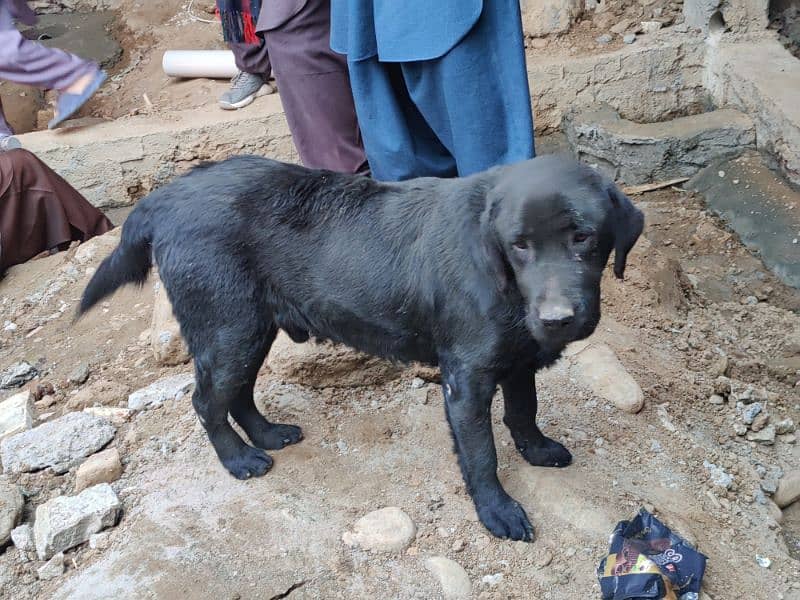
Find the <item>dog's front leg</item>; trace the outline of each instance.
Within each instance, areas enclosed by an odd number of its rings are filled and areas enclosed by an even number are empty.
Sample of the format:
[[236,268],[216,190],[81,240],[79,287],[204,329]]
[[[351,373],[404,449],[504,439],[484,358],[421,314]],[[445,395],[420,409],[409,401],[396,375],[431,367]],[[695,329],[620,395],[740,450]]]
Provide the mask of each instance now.
[[518,451],[533,466],[564,467],[570,464],[572,460],[571,454],[562,444],[545,436],[537,426],[536,419],[538,404],[534,369],[527,367],[517,367],[510,376],[501,382],[505,407],[504,422],[509,429]]
[[529,541],[532,537],[532,527],[523,508],[505,492],[497,476],[497,458],[493,437],[490,410],[496,384],[495,380],[490,374],[473,372],[457,361],[442,364],[442,382],[447,417],[454,437],[455,449],[468,491],[473,500],[480,520],[497,537]]

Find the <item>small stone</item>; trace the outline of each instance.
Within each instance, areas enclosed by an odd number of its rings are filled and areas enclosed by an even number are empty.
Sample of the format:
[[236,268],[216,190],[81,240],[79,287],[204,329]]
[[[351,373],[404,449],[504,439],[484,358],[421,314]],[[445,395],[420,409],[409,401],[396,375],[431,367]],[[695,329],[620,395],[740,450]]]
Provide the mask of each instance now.
[[636,35],[633,33],[628,33],[630,34],[626,34],[623,38],[623,42],[628,45],[633,44],[636,40]]
[[706,460],[703,465],[709,473],[709,478],[713,485],[722,487],[726,489],[730,489],[734,481],[734,477],[722,468]]
[[793,433],[797,430],[793,419],[786,419],[782,420],[775,424],[776,432],[777,435],[783,435]]
[[11,531],[11,539],[15,547],[22,552],[27,552],[32,551],[35,549],[32,526],[27,523],[17,527]]
[[709,375],[718,378],[723,377],[728,370],[729,366],[729,359],[727,356],[723,356],[716,359],[710,366],[708,370]]
[[714,383],[714,389],[715,393],[720,395],[724,397],[728,397],[731,393],[731,381],[728,377],[721,376],[717,377]]
[[756,555],[756,561],[759,566],[766,569],[770,568],[771,564],[771,560],[767,557],[759,555]]
[[407,548],[416,536],[416,527],[410,517],[399,508],[395,507],[387,507],[367,514],[355,523],[352,532],[345,532],[341,538],[347,546],[358,546],[365,550],[377,552],[399,552]]
[[496,574],[482,576],[482,583],[491,587],[495,587],[501,583],[503,579],[503,573],[494,573]]
[[462,552],[466,547],[466,541],[460,538],[456,540],[455,540],[451,548],[453,552]]
[[468,575],[462,566],[456,562],[445,557],[438,556],[429,558],[425,562],[425,566],[431,573],[438,580],[442,590],[443,597],[448,600],[467,599],[471,597],[472,591],[472,586]]
[[76,385],[81,385],[85,383],[88,379],[90,375],[90,368],[87,363],[83,362],[78,365],[70,374],[67,379],[69,384]]
[[737,421],[733,426],[734,431],[737,436],[744,436],[747,434],[748,430],[747,426],[742,423]]
[[42,399],[48,395],[54,395],[55,391],[54,387],[51,382],[43,381],[31,386],[30,390],[32,394],[34,401],[38,401]]
[[747,440],[756,442],[765,445],[770,445],[774,444],[776,435],[774,425],[770,425],[758,432],[751,431],[747,435]]
[[613,37],[609,34],[604,34],[596,38],[596,42],[601,45],[605,45],[609,44],[613,41]]
[[412,380],[411,384],[411,388],[414,389],[418,389],[422,388],[425,384],[424,380],[418,377],[416,377]]
[[536,559],[534,563],[537,568],[544,568],[548,566],[552,563],[554,557],[552,552],[549,550],[544,550]]
[[89,547],[92,549],[103,550],[109,546],[110,542],[110,532],[102,532],[100,533],[92,534],[89,538]]
[[774,478],[770,477],[765,479],[761,481],[760,486],[762,490],[766,493],[771,495],[775,493],[777,490],[778,485],[778,481]]
[[47,563],[37,569],[37,574],[39,579],[44,581],[56,578],[62,575],[65,571],[64,556],[63,552],[59,552],[52,557]]
[[0,443],[0,453],[5,471],[9,473],[31,472],[51,467],[57,472],[64,472],[82,459],[101,449],[114,437],[116,430],[112,424],[105,420],[83,412],[73,412],[25,432],[3,439]]
[[751,425],[754,421],[756,417],[762,412],[763,408],[761,402],[755,402],[747,406],[746,406],[742,412],[742,421],[747,425]]
[[191,374],[182,374],[164,378],[155,382],[148,386],[132,393],[128,398],[128,408],[135,410],[140,410],[151,409],[162,405],[165,401],[173,399],[178,399],[188,393],[194,383],[194,376]]
[[640,386],[627,371],[609,346],[601,343],[589,344],[570,353],[573,362],[569,371],[573,377],[580,380],[596,394],[615,405],[618,409],[631,414],[637,413],[644,407],[644,395]]
[[101,483],[112,483],[120,478],[122,474],[122,466],[118,449],[114,447],[90,456],[85,462],[81,464],[76,473],[75,488],[75,492],[80,492],[85,489]]
[[800,499],[800,471],[791,471],[783,476],[779,481],[777,490],[773,497],[774,502],[783,510]]
[[38,370],[28,363],[23,361],[7,369],[0,377],[0,389],[10,389],[20,387],[38,375]]
[[42,397],[36,404],[36,408],[41,409],[45,409],[49,408],[53,406],[57,403],[57,399],[54,395],[47,394]]
[[41,560],[46,560],[59,552],[64,551],[88,541],[90,536],[116,524],[121,506],[120,502],[110,485],[104,483],[85,490],[79,494],[71,497],[63,496],[57,497],[37,507],[34,525],[34,536],[37,553]]
[[11,538],[11,534],[21,518],[24,505],[24,498],[19,488],[15,485],[0,478],[0,547],[4,546]]
[[724,404],[725,400],[723,397],[717,394],[713,394],[709,399],[709,402],[713,405],[720,405]]
[[10,321],[6,320],[4,323],[3,327],[4,331],[7,331],[12,332],[17,330],[18,328],[16,324]]
[[91,407],[85,408],[83,412],[108,420],[109,422],[118,427],[129,421],[135,411],[127,408],[123,408],[106,406],[101,406],[97,407]]
[[32,428],[34,417],[34,408],[32,394],[27,390],[14,395],[0,403],[0,440],[27,430]]
[[751,430],[756,432],[760,431],[765,428],[768,423],[769,423],[770,417],[767,413],[761,412],[753,421],[751,426]]
[[650,34],[654,33],[658,31],[662,28],[662,23],[659,21],[641,21],[641,28],[644,34]]
[[724,178],[726,174],[725,171],[721,170],[719,172],[718,170],[718,175],[720,178]]

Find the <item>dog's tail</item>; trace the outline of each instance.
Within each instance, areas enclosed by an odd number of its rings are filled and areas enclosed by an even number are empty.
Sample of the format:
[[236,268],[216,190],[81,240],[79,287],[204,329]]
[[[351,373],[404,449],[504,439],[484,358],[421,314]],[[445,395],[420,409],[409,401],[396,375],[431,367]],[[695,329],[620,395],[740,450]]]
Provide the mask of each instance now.
[[84,291],[76,317],[79,318],[96,304],[125,284],[134,283],[140,286],[144,284],[152,266],[151,249],[152,233],[147,213],[140,205],[131,212],[123,227],[120,243],[111,254],[103,260]]

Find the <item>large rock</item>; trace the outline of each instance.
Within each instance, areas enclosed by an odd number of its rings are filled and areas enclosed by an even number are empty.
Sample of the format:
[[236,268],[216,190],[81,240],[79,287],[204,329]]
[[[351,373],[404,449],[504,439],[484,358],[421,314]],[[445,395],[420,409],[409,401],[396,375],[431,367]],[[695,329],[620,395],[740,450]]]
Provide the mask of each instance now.
[[0,440],[10,436],[27,430],[32,427],[33,423],[34,408],[32,394],[27,390],[12,396],[6,400],[0,403]]
[[613,404],[622,411],[629,413],[638,413],[644,406],[644,395],[640,386],[627,371],[610,347],[602,343],[588,343],[585,342],[571,345],[565,353],[571,359],[570,374],[588,387],[598,396]]
[[533,37],[542,37],[552,34],[566,32],[581,13],[584,5],[584,0],[522,0],[520,4],[524,34]]
[[606,107],[568,114],[565,120],[565,129],[572,149],[581,160],[593,164],[616,181],[631,185],[691,176],[714,161],[736,155],[748,148],[754,148],[756,140],[754,124],[749,116],[734,110],[727,109],[656,123],[639,124],[621,118],[615,111]]
[[470,598],[472,593],[472,586],[468,575],[462,566],[456,562],[445,557],[437,556],[429,558],[425,561],[425,566],[438,580],[442,589],[443,597],[447,600],[465,600]]
[[110,485],[105,483],[87,489],[74,497],[61,496],[53,499],[39,506],[36,511],[34,527],[34,536],[37,554],[40,560],[47,560],[56,554],[88,541],[91,535],[116,524],[121,506],[120,502]]
[[160,406],[166,401],[172,399],[178,399],[188,393],[194,383],[194,376],[191,374],[180,374],[161,379],[144,388],[136,391],[129,395],[128,400],[128,408],[134,410],[140,410],[151,409]]
[[188,349],[180,331],[180,327],[174,316],[171,304],[161,281],[159,279],[154,286],[154,301],[151,330],[151,344],[153,353],[157,363],[163,366],[173,366],[186,363],[191,359]]
[[51,467],[58,472],[64,472],[82,459],[94,453],[103,447],[115,436],[116,428],[106,420],[83,412],[73,412],[28,431],[4,439],[0,445],[0,454],[5,472],[15,473],[35,471]]
[[389,362],[355,351],[348,347],[327,342],[319,343],[312,341],[297,345],[281,330],[272,346],[267,358],[268,367],[280,378],[287,382],[320,388],[329,387],[350,387],[380,385],[399,377],[402,372],[401,368]]
[[388,507],[369,513],[355,523],[352,532],[345,532],[341,538],[347,546],[357,546],[365,550],[377,552],[399,552],[407,548],[416,536],[416,528],[410,517],[398,507]]
[[88,488],[101,483],[112,483],[121,477],[123,471],[118,449],[116,447],[107,449],[88,458],[77,470],[75,484],[75,491],[80,492]]
[[4,480],[0,480],[0,547],[4,546],[11,537],[11,532],[19,522],[24,506],[24,498],[19,488],[15,485]]
[[777,490],[773,497],[774,502],[782,509],[787,507],[800,499],[800,471],[793,471],[786,474],[780,479]]

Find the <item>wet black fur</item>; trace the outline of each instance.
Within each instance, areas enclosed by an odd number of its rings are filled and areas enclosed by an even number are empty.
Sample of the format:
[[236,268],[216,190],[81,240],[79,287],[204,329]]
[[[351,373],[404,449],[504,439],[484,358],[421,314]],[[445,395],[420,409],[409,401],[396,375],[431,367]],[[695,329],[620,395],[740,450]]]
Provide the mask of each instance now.
[[[642,230],[642,215],[615,186],[587,167],[560,157],[544,157],[460,179],[421,179],[398,183],[380,183],[365,177],[311,170],[258,157],[243,156],[198,168],[151,194],[137,205],[124,225],[120,245],[101,265],[82,296],[81,314],[124,283],[143,283],[154,259],[195,362],[194,406],[222,463],[237,478],[263,475],[273,464],[265,449],[275,449],[303,438],[299,427],[269,423],[252,403],[255,378],[280,327],[298,342],[313,336],[345,344],[369,353],[399,361],[418,361],[441,367],[446,411],[466,485],[482,522],[497,536],[529,540],[533,531],[524,510],[500,486],[490,418],[491,399],[499,384],[505,397],[505,421],[522,455],[533,465],[566,466],[572,457],[562,445],[544,436],[536,425],[535,371],[554,362],[568,342],[590,335],[599,320],[600,277],[612,249],[616,248],[615,271],[621,278],[627,255]],[[556,290],[576,315],[554,329],[537,314],[547,290]],[[244,442],[228,423],[229,414],[243,428],[253,445]]]

